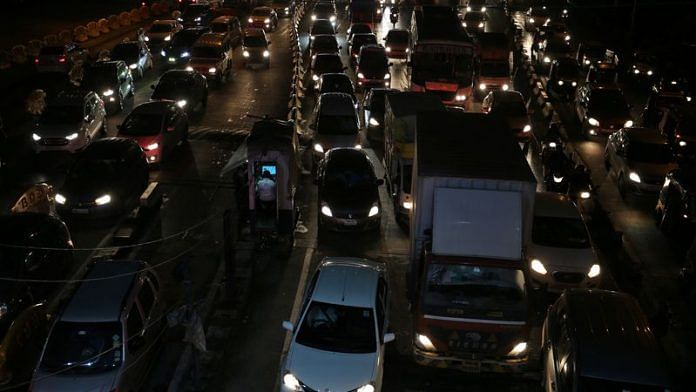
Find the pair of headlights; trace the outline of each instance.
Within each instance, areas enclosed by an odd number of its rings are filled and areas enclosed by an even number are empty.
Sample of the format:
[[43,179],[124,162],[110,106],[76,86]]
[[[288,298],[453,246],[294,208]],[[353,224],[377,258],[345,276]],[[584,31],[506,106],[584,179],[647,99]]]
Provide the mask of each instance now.
[[[422,334],[416,333],[416,337],[415,342],[416,346],[424,350],[429,351],[437,351],[434,345],[428,336]],[[507,355],[511,357],[518,357],[523,355],[527,350],[527,346],[528,346],[526,342],[518,342],[511,350]]]
[[[535,272],[541,275],[546,275],[548,272],[545,266],[541,260],[535,258],[531,260],[530,264],[530,268]],[[590,269],[586,274],[588,278],[594,278],[600,275],[601,271],[601,268],[599,264],[593,264]]]
[[[324,215],[328,217],[333,217],[332,211],[331,210],[329,206],[325,204],[323,204],[321,208],[321,213]],[[378,215],[379,213],[379,206],[377,205],[373,205],[370,209],[368,213],[368,217],[372,217]]]

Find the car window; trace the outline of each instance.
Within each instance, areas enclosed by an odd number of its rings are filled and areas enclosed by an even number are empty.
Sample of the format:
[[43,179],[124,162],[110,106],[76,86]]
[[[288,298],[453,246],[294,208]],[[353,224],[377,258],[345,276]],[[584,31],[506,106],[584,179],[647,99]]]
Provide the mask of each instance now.
[[384,278],[380,278],[378,282],[376,302],[377,321],[380,340],[383,338],[386,318],[387,296],[387,287],[386,282]]
[[141,305],[143,312],[146,317],[149,317],[153,307],[155,300],[155,293],[148,279],[145,279],[138,295],[138,299]]
[[296,340],[297,344],[322,350],[346,353],[372,353],[376,351],[375,321],[372,309],[326,303],[317,301],[312,301],[299,328]]
[[532,239],[535,244],[541,246],[564,248],[589,248],[591,245],[588,233],[584,223],[581,219],[577,218],[551,217],[543,216],[535,216],[533,222],[532,235]]

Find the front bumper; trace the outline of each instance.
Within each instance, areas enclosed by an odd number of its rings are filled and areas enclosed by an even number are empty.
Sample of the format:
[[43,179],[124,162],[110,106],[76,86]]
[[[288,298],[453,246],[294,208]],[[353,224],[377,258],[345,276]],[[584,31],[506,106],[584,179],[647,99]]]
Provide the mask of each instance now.
[[31,142],[33,149],[36,153],[54,151],[60,151],[74,153],[84,148],[88,144],[87,137],[81,136],[71,141],[70,141],[62,137],[45,137],[38,141]]
[[329,231],[342,232],[357,232],[368,231],[376,229],[380,226],[381,218],[381,213],[371,217],[351,219],[329,217],[321,215],[319,219],[322,226]]
[[359,88],[383,88],[381,87],[389,88],[391,85],[391,79],[371,79],[366,78],[362,79],[358,79],[358,84]]
[[543,289],[550,292],[557,293],[563,292],[565,289],[582,288],[597,288],[601,279],[601,275],[594,278],[588,278],[586,272],[570,271],[554,271],[543,275],[538,274],[530,271],[530,275],[533,287],[537,289]]
[[452,369],[458,370],[471,373],[494,373],[517,374],[521,373],[527,370],[527,357],[513,358],[475,358],[475,355],[470,355],[471,358],[467,358],[439,353],[427,352],[414,347],[413,352],[415,362],[423,366]]

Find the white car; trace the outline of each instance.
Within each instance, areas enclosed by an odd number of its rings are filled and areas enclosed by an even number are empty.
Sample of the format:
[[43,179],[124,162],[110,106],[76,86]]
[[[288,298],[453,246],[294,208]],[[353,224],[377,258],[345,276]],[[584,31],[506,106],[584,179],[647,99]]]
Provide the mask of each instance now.
[[183,27],[177,20],[166,19],[168,20],[155,20],[153,23],[145,34],[145,40],[150,46],[168,43],[176,33],[183,29]]
[[528,249],[528,262],[529,274],[533,286],[555,292],[559,292],[569,288],[589,288],[598,287],[601,277],[601,268],[598,262],[594,248],[584,221],[577,207],[568,196],[551,192],[536,193],[534,217],[531,242]]
[[372,392],[381,390],[385,350],[385,344],[394,340],[395,334],[387,332],[389,312],[389,295],[385,265],[361,258],[327,257],[320,264],[305,293],[302,309],[296,324],[287,321],[283,322],[283,327],[292,333],[292,339],[281,372],[280,392],[299,391],[338,391]]

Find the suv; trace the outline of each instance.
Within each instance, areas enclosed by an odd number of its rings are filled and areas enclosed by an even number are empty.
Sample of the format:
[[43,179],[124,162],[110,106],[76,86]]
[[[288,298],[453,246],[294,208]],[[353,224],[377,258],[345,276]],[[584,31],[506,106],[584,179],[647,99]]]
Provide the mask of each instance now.
[[181,15],[178,20],[180,22],[186,27],[206,26],[209,24],[212,17],[212,13],[211,8],[209,4],[203,4],[199,3],[197,4],[192,4],[186,7],[186,8]]
[[105,61],[99,62],[85,69],[83,78],[81,82],[81,87],[95,92],[101,96],[104,101],[108,115],[123,110],[124,100],[126,96],[133,97],[135,86],[132,75],[129,68],[124,61]]
[[101,135],[107,135],[106,111],[102,99],[95,93],[91,91],[73,90],[68,90],[60,93],[48,103],[36,123],[32,135],[32,145],[35,152],[52,151],[67,151],[73,153],[85,147],[94,139]]
[[241,43],[243,34],[240,22],[238,18],[233,16],[219,16],[212,21],[209,26],[212,32],[217,34],[221,34],[225,37],[227,41],[232,47],[236,47]]
[[359,56],[356,62],[356,72],[358,89],[363,89],[375,87],[382,87],[389,88],[391,85],[391,78],[390,69],[391,63],[389,63],[385,48],[380,45],[363,45],[360,50]]
[[242,46],[245,67],[254,66],[256,65],[265,66],[265,68],[270,68],[270,52],[267,46],[271,43],[267,38],[265,31],[261,29],[250,28],[245,30]]
[[147,263],[141,261],[119,260],[107,260],[95,262],[58,317],[50,332],[31,384],[32,391],[81,390],[138,390],[143,385],[150,361],[156,352],[154,348],[163,331],[164,322],[160,296],[160,283],[155,273]]
[[219,85],[225,82],[232,74],[233,63],[232,60],[232,49],[223,36],[213,33],[208,33],[201,36],[192,47],[189,67],[214,80]]

